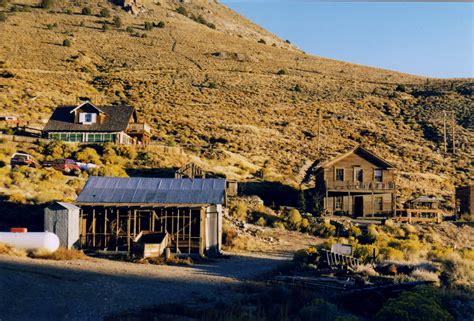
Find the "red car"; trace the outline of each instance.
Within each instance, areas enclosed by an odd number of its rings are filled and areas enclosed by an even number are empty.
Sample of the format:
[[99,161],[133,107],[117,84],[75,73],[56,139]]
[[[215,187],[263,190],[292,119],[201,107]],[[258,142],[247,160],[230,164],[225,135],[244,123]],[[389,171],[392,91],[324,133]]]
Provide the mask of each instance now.
[[59,159],[52,161],[51,166],[51,167],[57,170],[67,174],[69,173],[73,173],[78,175],[81,171],[79,165],[77,165],[75,161],[71,159]]

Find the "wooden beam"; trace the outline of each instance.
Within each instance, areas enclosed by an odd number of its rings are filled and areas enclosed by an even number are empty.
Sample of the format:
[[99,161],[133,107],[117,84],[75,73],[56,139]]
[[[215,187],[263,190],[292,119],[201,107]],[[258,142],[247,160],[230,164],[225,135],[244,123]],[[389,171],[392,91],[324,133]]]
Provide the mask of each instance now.
[[104,249],[107,248],[107,208],[104,208],[104,241],[103,245]]
[[192,221],[192,211],[191,209],[187,210],[189,211],[189,223],[188,240],[189,238],[188,245],[188,254],[192,253],[191,252],[191,235],[192,231],[191,227]]
[[206,236],[206,216],[205,209],[203,206],[200,210],[200,231],[199,250],[199,254],[202,256],[204,256],[205,252]]
[[93,208],[92,211],[92,246],[95,247],[96,241],[96,225],[95,208]]

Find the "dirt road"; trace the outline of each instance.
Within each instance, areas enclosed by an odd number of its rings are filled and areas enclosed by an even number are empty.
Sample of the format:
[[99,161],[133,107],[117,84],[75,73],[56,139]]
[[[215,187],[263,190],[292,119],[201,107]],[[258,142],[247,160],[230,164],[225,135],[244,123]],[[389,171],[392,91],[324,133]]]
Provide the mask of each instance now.
[[104,316],[132,309],[171,302],[204,302],[229,299],[232,295],[232,287],[246,280],[254,279],[283,263],[288,258],[280,255],[242,254],[235,254],[226,259],[220,259],[210,263],[187,266],[162,266],[137,264],[98,259],[71,261],[52,261],[24,258],[18,258],[0,255],[0,321],[21,320],[101,320]]

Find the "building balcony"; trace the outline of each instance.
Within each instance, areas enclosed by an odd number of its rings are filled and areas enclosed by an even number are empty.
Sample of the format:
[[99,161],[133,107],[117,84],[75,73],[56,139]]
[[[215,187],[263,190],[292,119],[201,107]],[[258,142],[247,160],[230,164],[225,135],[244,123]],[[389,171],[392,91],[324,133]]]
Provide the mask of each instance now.
[[126,131],[129,134],[150,134],[151,132],[151,128],[148,124],[144,123],[132,123],[134,124],[129,124]]
[[365,182],[343,181],[326,181],[325,186],[327,190],[338,190],[343,191],[347,190],[354,191],[376,191],[395,190],[395,182],[374,182],[376,181],[369,182]]

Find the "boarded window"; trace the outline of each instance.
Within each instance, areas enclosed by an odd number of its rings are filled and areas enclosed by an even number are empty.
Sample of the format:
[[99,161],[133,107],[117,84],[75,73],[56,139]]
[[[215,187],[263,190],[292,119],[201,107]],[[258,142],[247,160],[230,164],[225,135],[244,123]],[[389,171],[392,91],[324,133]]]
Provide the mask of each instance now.
[[335,180],[338,181],[344,181],[344,169],[340,168],[337,168],[335,171]]
[[382,182],[383,180],[383,170],[381,169],[375,169],[374,172],[374,178],[375,182]]
[[338,210],[342,210],[343,208],[343,197],[341,196],[336,196],[335,199],[335,209]]
[[375,197],[375,211],[383,211],[383,198],[382,196],[379,196]]

